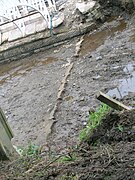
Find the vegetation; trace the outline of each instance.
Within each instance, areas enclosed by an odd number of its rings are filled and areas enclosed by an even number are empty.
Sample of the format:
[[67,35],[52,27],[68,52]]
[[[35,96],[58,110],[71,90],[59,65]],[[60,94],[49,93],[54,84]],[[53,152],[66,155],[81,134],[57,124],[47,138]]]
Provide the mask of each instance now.
[[[70,146],[66,148],[64,152],[54,151],[48,146],[47,151],[46,151],[43,146],[36,146],[31,143],[26,147],[22,149],[22,156],[14,161],[12,162],[2,162],[0,168],[0,179],[14,179],[15,176],[17,180],[18,179],[48,179],[67,180],[90,179],[94,180],[96,176],[99,179],[127,179],[131,177],[130,179],[134,179],[134,170],[135,166],[134,155],[135,138],[130,132],[135,124],[134,121],[135,114],[135,110],[122,112],[119,113],[115,111],[106,115],[111,109],[105,105],[101,105],[96,112],[90,115],[88,121],[85,131],[88,129],[90,133],[95,127],[98,132],[93,131],[88,137],[89,139],[91,135],[95,135],[92,133],[96,133],[96,140],[89,144],[86,143],[74,144],[73,147],[69,143]],[[100,140],[103,131],[104,138]],[[118,163],[119,161],[119,169],[118,167]],[[123,131],[125,133],[120,133]],[[119,143],[119,138],[121,140]],[[91,125],[91,127],[87,128]],[[122,159],[119,158],[122,157]]]
[[65,162],[74,161],[77,159],[74,153],[73,155],[69,154],[67,154],[69,155],[66,155],[60,158],[62,159],[58,160],[61,162]]
[[118,124],[117,127],[117,129],[121,132],[125,131],[124,130],[124,127],[122,125]]
[[26,147],[16,147],[16,151],[22,156],[35,156],[39,154],[40,154],[41,150],[41,148],[42,147],[38,146],[35,145],[31,143]]
[[78,180],[79,179],[78,175],[64,175],[57,180]]
[[97,111],[90,114],[86,127],[81,131],[80,136],[79,136],[81,141],[84,140],[86,140],[89,134],[96,128],[98,127],[96,126],[99,126],[102,121],[102,120],[105,116],[111,109],[110,107],[105,104],[101,104],[99,108],[98,107]]

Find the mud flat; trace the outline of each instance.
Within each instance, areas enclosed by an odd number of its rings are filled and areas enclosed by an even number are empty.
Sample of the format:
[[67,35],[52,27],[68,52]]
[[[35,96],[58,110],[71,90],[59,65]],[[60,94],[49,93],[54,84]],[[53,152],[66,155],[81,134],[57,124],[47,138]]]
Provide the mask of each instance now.
[[[45,154],[54,156],[54,154],[69,153],[69,150],[77,148],[79,140],[79,133],[86,125],[90,109],[96,109],[100,102],[95,99],[95,95],[100,90],[106,93],[122,102],[126,105],[135,107],[134,72],[135,74],[135,43],[134,36],[135,22],[134,16],[130,19],[126,20],[119,18],[112,19],[108,22],[104,23],[101,27],[85,36],[81,46],[79,57],[74,57],[76,46],[81,37],[72,39],[59,47],[55,47],[45,52],[40,52],[22,60],[4,65],[0,65],[0,102],[11,126],[15,134],[13,142],[16,146],[26,145],[32,142],[38,145],[43,145],[43,150],[39,159],[26,157],[22,159],[5,166],[2,164],[0,170],[0,174],[2,178],[9,178],[15,177],[24,179],[28,178],[31,179],[35,178],[46,179],[71,179],[71,177],[75,179],[112,179],[117,180],[130,179],[134,179],[134,158],[135,136],[134,111],[119,113],[113,112],[106,117],[96,133],[95,131],[92,136],[77,150],[76,159],[74,162],[64,164],[56,161],[48,165],[49,161],[45,159]],[[75,63],[67,79],[66,85],[61,97],[55,113],[53,121],[48,121],[50,113],[56,103],[58,91],[70,62]],[[35,162],[37,165],[41,159],[40,166],[33,167]],[[25,173],[32,168],[29,174]]]
[[[70,145],[75,143],[79,133],[80,129],[86,124],[87,120],[88,113],[91,108],[96,109],[99,103],[95,98],[95,94],[100,90],[108,94],[112,97],[117,98],[122,101],[127,105],[131,106],[135,104],[135,98],[134,96],[135,90],[133,86],[134,82],[134,78],[135,66],[134,62],[135,54],[135,45],[133,41],[134,31],[134,25],[133,21],[131,24],[128,22],[120,21],[117,19],[110,22],[112,23],[108,22],[100,29],[90,34],[85,36],[80,53],[80,57],[75,62],[74,67],[72,71],[60,105],[55,117],[58,121],[52,125],[52,132],[48,139],[48,141],[52,147],[61,147],[63,150]],[[113,23],[113,27],[111,26]]]
[[[56,48],[53,48],[46,52],[40,52],[35,55],[31,56],[20,61],[9,63],[11,64],[1,65],[0,72],[0,99],[1,105],[7,116],[15,134],[15,137],[13,141],[16,145],[26,145],[30,142],[38,144],[46,143],[45,140],[48,134],[52,131],[49,137],[48,141],[50,141],[52,145],[59,144],[63,148],[67,146],[69,138],[76,142],[79,131],[88,119],[86,118],[91,107],[95,108],[98,104],[94,97],[98,90],[101,90],[113,96],[120,98],[128,104],[130,105],[134,104],[134,89],[133,85],[134,79],[134,50],[135,48],[133,39],[134,37],[134,24],[123,20],[117,20],[116,17],[113,21],[107,22],[100,28],[92,33],[86,35],[82,44],[81,50],[78,58],[73,58],[75,51],[75,44],[80,40],[76,38],[67,42],[67,43]],[[57,98],[57,94],[65,73],[70,61],[74,62],[74,66],[67,80],[66,86],[55,115],[55,121],[48,121],[50,114],[56,103]],[[129,101],[131,97],[133,101]]]

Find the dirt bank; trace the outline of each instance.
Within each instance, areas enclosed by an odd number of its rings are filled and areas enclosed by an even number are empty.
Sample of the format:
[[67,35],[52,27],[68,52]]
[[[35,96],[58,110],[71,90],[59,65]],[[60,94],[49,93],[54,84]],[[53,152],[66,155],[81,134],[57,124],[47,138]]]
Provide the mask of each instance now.
[[[122,113],[119,114],[114,112],[109,113],[98,128],[96,133],[92,133],[95,135],[96,139],[90,142],[92,137],[88,137],[89,146],[87,143],[83,143],[76,148],[75,144],[72,146],[70,146],[70,158],[68,154],[67,157],[72,162],[65,161],[61,159],[57,156],[54,158],[52,153],[50,157],[50,161],[46,161],[48,160],[42,156],[38,156],[38,159],[33,157],[25,157],[11,163],[10,163],[5,167],[1,166],[0,172],[0,176],[2,180],[9,179],[39,179],[50,180],[54,179],[58,180],[67,179],[83,180],[90,179],[97,180],[101,179],[108,180],[121,180],[125,179],[129,180],[133,180],[134,178],[135,167],[134,163],[135,157],[134,158],[135,150],[135,110],[131,111]],[[121,125],[122,129],[119,128]]]
[[[48,172],[46,179],[68,179],[72,178],[81,180],[88,179],[93,179],[95,180],[100,179],[117,180],[130,179],[134,179],[135,175],[134,176],[135,169],[134,164],[135,156],[134,158],[135,150],[135,136],[134,138],[135,131],[134,127],[135,123],[134,121],[135,117],[135,111],[127,112],[118,114],[114,113],[108,114],[99,128],[93,133],[94,137],[87,138],[89,145],[84,143],[79,148],[79,153],[76,161],[68,164],[53,165]],[[118,129],[120,124],[123,130]],[[90,140],[92,140],[90,144]]]

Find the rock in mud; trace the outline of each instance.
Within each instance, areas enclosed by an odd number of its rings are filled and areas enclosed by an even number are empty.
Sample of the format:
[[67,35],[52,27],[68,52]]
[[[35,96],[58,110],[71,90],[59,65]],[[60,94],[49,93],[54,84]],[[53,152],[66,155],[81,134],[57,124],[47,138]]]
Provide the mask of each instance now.
[[88,1],[80,0],[82,1],[78,1],[76,4],[76,9],[77,9],[83,14],[85,14],[89,12],[89,10],[90,12],[92,8],[93,9],[96,3],[95,1]]
[[99,19],[103,21],[104,20],[104,16],[101,12],[101,8],[100,4],[95,1],[87,0],[89,1],[85,1],[81,0],[83,1],[78,1],[76,4],[76,9],[79,13],[80,18],[82,22],[82,23],[87,22],[87,23],[93,21],[93,20],[97,20]]

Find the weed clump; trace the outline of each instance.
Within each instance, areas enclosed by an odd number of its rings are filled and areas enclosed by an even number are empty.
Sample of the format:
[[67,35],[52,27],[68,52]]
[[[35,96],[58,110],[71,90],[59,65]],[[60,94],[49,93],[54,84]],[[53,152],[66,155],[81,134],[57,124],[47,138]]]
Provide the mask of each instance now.
[[14,147],[16,150],[20,155],[21,156],[36,156],[40,154],[41,153],[41,149],[42,147],[34,145],[35,144],[30,143],[30,145],[29,143],[27,147],[18,147],[14,146]]
[[70,154],[64,156],[58,161],[63,163],[64,162],[66,162],[74,161],[78,158],[74,155],[68,155]]
[[106,115],[110,112],[111,108],[107,105],[105,104],[101,104],[99,108],[98,108],[96,112],[92,112],[89,116],[87,124],[85,128],[81,131],[79,136],[80,140],[81,141],[86,140],[92,131],[98,127]]

